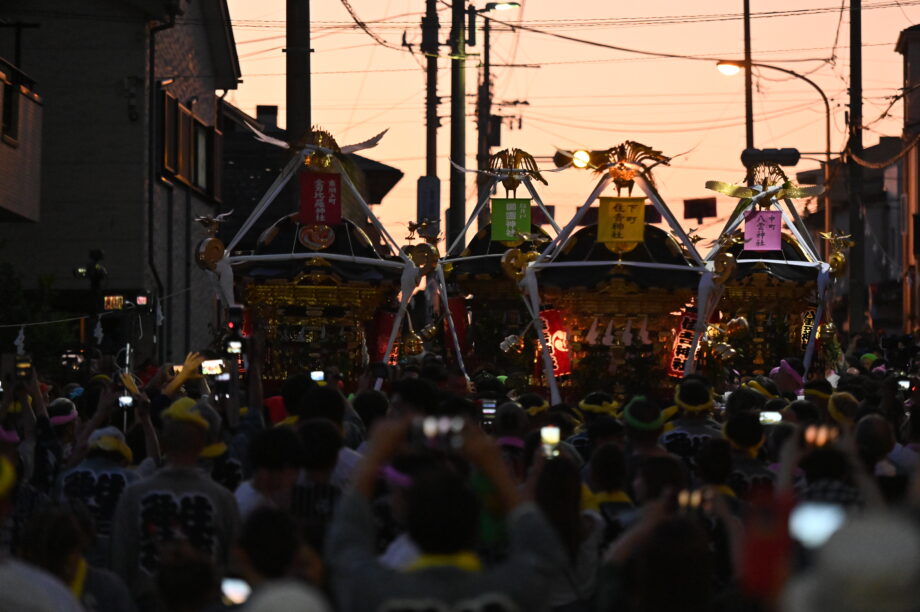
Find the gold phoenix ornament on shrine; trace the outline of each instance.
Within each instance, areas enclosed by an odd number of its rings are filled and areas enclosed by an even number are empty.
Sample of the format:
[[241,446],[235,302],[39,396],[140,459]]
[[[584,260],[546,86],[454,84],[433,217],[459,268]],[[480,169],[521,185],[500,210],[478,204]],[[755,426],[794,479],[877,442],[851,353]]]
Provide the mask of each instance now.
[[225,245],[217,236],[221,223],[234,211],[231,211],[214,217],[210,216],[195,217],[195,221],[201,224],[208,231],[208,236],[200,241],[196,249],[196,263],[203,269],[212,271],[215,270],[217,264],[223,257],[225,250]]
[[[645,173],[650,183],[654,184],[651,173],[652,168],[661,164],[668,165],[671,158],[666,156],[662,152],[640,143],[633,141],[626,141],[616,146],[611,148],[606,151],[607,166],[596,168],[597,173],[607,172],[616,186],[618,197],[623,189],[627,189],[630,196],[634,185],[636,176],[641,172]],[[636,168],[635,164],[642,168]]]
[[436,268],[439,258],[439,254],[436,247],[426,242],[418,244],[404,246],[403,250],[406,254],[420,270],[421,275],[424,276],[430,273]]
[[791,182],[779,166],[773,163],[762,162],[750,167],[745,181],[761,189],[713,180],[706,182],[705,187],[710,190],[732,197],[742,199],[730,217],[729,223],[751,204],[751,200],[760,193],[777,185],[782,185],[782,189],[777,192],[772,198],[763,198],[756,203],[759,207],[766,209],[770,207],[773,199],[779,200],[786,199],[798,199],[818,196],[824,192],[824,186],[816,186],[800,187]]
[[517,248],[510,248],[502,255],[501,262],[501,266],[503,271],[507,277],[517,282],[523,279],[528,264],[534,261],[539,257],[539,253],[535,251],[524,252]]
[[521,181],[518,175],[523,174],[535,179],[547,186],[547,182],[541,175],[537,164],[532,155],[520,149],[512,148],[497,152],[489,158],[489,170],[510,170],[515,171],[502,178],[502,183],[506,190],[506,197],[511,193],[512,197],[516,197],[516,189],[520,186]]
[[828,258],[831,273],[834,277],[838,277],[843,273],[846,268],[847,260],[844,250],[857,246],[851,235],[838,232],[823,232],[819,233],[820,237],[830,243],[832,251]]

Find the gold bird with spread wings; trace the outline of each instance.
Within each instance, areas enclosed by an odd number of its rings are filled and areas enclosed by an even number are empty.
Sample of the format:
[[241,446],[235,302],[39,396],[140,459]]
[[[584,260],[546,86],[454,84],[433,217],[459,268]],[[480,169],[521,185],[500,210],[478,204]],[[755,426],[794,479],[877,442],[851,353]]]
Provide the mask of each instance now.
[[506,190],[516,196],[516,190],[521,181],[518,175],[525,174],[547,185],[547,181],[543,178],[533,156],[520,149],[513,148],[500,151],[492,155],[489,160],[489,170],[514,170],[519,172],[513,172],[502,178],[502,183]]
[[668,165],[671,159],[660,151],[646,145],[633,141],[626,141],[607,150],[606,157],[609,165],[605,167],[597,167],[595,171],[599,173],[607,172],[617,187],[618,195],[622,189],[627,189],[630,196],[635,183],[634,179],[641,172],[645,173],[649,181],[654,184],[650,170],[654,167],[661,164]]
[[763,208],[770,208],[772,199],[780,200],[785,199],[798,199],[818,196],[824,192],[824,186],[810,186],[804,187],[798,186],[791,182],[779,166],[773,163],[761,162],[749,168],[745,182],[761,187],[759,189],[718,181],[707,181],[705,185],[707,189],[732,197],[742,199],[731,215],[729,223],[739,214],[751,204],[751,199],[771,187],[782,185],[781,189],[770,198],[764,198],[758,201],[758,205]]

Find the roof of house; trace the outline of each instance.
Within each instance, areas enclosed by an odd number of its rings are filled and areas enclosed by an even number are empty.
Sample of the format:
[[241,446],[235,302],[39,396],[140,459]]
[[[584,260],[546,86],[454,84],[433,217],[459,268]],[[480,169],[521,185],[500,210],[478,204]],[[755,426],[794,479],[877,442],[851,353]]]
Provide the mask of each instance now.
[[[208,46],[212,60],[215,79],[215,88],[220,89],[236,89],[241,75],[241,71],[232,28],[227,0],[195,0],[199,5],[203,16],[202,25],[206,33]],[[174,15],[178,24],[183,21],[183,0],[123,0],[127,4],[144,13],[147,17],[165,23]],[[184,0],[186,4],[193,0]]]

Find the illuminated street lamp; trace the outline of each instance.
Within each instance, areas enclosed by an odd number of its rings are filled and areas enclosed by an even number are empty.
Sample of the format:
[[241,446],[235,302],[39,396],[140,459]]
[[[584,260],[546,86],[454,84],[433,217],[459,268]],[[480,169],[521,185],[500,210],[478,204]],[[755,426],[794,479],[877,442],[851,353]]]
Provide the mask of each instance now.
[[[824,204],[824,232],[831,232],[831,206],[829,178],[830,178],[831,144],[830,128],[831,124],[831,112],[828,98],[822,88],[809,78],[797,72],[777,66],[759,63],[750,63],[752,67],[774,70],[797,78],[807,83],[819,93],[825,107],[825,162],[823,170],[823,177],[825,188],[823,196]],[[722,60],[717,63],[717,68],[723,75],[730,76],[739,74],[744,67],[744,62],[740,61]],[[746,122],[750,133],[752,131],[753,117],[749,106],[746,115]],[[828,244],[825,249],[830,249]]]
[[734,76],[740,73],[742,67],[739,62],[720,61],[717,65],[718,70],[725,76]]
[[572,163],[575,167],[579,168],[583,168],[587,167],[590,162],[590,153],[585,150],[576,150],[572,155]]

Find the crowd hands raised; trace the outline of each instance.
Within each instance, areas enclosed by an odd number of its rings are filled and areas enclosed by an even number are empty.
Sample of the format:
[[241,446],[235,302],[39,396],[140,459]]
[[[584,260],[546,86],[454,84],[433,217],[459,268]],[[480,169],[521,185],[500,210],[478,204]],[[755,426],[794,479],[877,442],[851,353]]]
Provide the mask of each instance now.
[[711,381],[693,374],[678,382],[672,402],[654,401],[652,393],[619,401],[602,389],[558,406],[485,366],[469,379],[433,354],[399,367],[374,364],[356,380],[343,380],[336,369],[290,376],[273,396],[263,389],[259,341],[250,342],[247,376],[241,377],[236,360],[227,358],[221,376],[202,374],[203,356],[192,352],[182,364],[122,373],[111,359],[96,359],[65,384],[36,371],[5,382],[0,417],[0,611],[286,611],[486,612],[537,611],[914,611],[920,609],[920,383],[912,374],[912,355],[893,354],[863,341],[851,343],[849,361],[838,374],[806,380],[800,361],[785,359],[767,376]]

